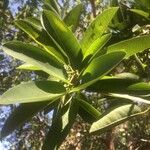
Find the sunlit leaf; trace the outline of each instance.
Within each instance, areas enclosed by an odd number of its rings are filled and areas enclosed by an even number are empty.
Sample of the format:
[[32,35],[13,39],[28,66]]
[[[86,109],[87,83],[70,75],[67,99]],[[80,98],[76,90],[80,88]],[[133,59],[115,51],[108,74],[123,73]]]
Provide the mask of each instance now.
[[130,9],[130,11],[143,17],[149,20],[150,18],[149,17],[149,13],[146,12],[142,10],[136,9]]
[[94,58],[94,57],[97,53],[101,53],[100,52],[105,44],[106,44],[111,37],[111,34],[106,34],[101,37],[96,39],[90,46],[87,50],[85,54],[84,53],[84,58],[85,58],[90,55],[91,55],[92,58]]
[[118,98],[130,100],[134,102],[142,103],[149,104],[150,106],[150,100],[139,97],[129,95],[125,94],[117,94],[111,93],[113,94],[109,94],[110,96]]
[[[51,6],[51,8],[52,8],[59,14],[60,13],[60,9],[59,8],[56,0],[45,0],[44,3],[45,4],[49,4],[47,5]],[[50,10],[51,10],[51,9],[50,9]]]
[[112,20],[118,9],[117,7],[113,7],[108,9],[107,9],[103,11],[103,13],[98,15],[95,20],[91,23],[87,30],[86,30],[82,40],[81,41],[81,45],[83,53],[84,55],[85,53],[92,43],[102,36],[107,30],[109,25]]
[[21,84],[20,84],[10,89],[3,94],[0,98],[0,104],[5,104],[5,105],[9,104],[24,103],[28,103],[42,101],[54,101],[52,100],[57,99],[66,93],[66,91],[64,87],[61,83],[53,81],[34,81],[36,82],[31,81],[33,82],[29,82]]
[[111,128],[120,124],[138,115],[140,115],[141,109],[136,105],[130,104],[126,104],[128,105],[124,105],[113,108],[108,109],[101,117],[98,121],[94,122],[91,127],[90,130],[91,133],[94,132],[98,131],[103,132],[107,129]]
[[[45,29],[46,29],[49,34],[49,35],[53,37],[56,42],[57,40],[58,44],[59,44],[70,59],[70,63],[71,62],[73,67],[78,68],[79,65],[81,61],[82,56],[81,53],[80,46],[77,40],[73,34],[64,22],[57,16],[52,12],[50,11],[45,10],[43,13],[42,18],[43,25]],[[78,62],[77,60],[78,58]]]
[[[134,84],[139,82],[139,80],[138,76],[132,74],[128,74],[124,73],[122,74],[117,76],[109,77],[111,76],[106,76],[101,79],[92,85],[87,88],[87,91],[96,92],[113,93],[127,93],[131,91],[128,91],[128,87],[130,87],[130,85],[134,85]],[[136,93],[136,90],[135,91]]]
[[57,43],[57,42],[52,39],[41,27],[41,25],[37,24],[35,20],[34,21],[30,19],[27,19],[23,20],[19,20],[15,21],[15,24],[26,33],[37,43],[40,45],[48,52],[52,55],[59,61],[64,64],[65,64],[65,63],[67,59],[65,60],[66,57],[65,56],[62,52],[60,47]]
[[9,42],[3,45],[4,46],[3,49],[6,53],[12,56],[25,62],[33,65],[38,67],[45,72],[58,78],[66,82],[68,82],[65,78],[65,76],[63,72],[63,64],[61,64],[54,58],[48,53],[47,53],[41,49],[30,44],[26,44],[22,42],[15,41],[13,42]]
[[89,65],[85,70],[82,75],[81,80],[82,78],[82,84],[80,85],[76,88],[73,90],[80,90],[85,88],[91,85],[97,81],[109,72],[124,58],[125,54],[124,52],[115,52],[107,54],[106,54],[98,57],[92,60],[92,61]]
[[81,17],[82,8],[83,8],[82,4],[80,4],[76,6],[72,9],[71,10],[66,16],[65,15],[64,21],[68,27],[71,27],[73,32],[75,31],[79,23],[80,15]]
[[124,51],[126,52],[126,58],[127,58],[137,53],[142,52],[142,51],[147,49],[150,48],[150,35],[143,35],[145,36],[137,37],[126,40],[120,42],[109,46],[108,48],[108,52],[121,51],[119,50]]
[[23,64],[18,67],[17,68],[17,69],[28,70],[32,70],[36,71],[37,70],[42,70],[40,68],[33,65],[31,65],[27,63]]

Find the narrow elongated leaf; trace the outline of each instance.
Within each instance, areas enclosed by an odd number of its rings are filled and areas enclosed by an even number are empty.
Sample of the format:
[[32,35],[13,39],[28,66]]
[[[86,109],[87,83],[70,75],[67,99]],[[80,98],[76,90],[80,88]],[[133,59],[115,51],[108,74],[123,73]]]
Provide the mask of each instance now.
[[42,150],[57,149],[58,149],[61,144],[66,137],[72,126],[75,120],[78,110],[78,104],[77,106],[75,102],[72,102],[70,106],[66,111],[62,110],[64,112],[61,117],[60,117],[55,120],[50,128],[50,129],[47,135],[43,145]]
[[59,61],[64,64],[65,64],[65,63],[67,59],[65,61],[65,54],[63,54],[60,47],[46,32],[47,31],[45,31],[41,28],[41,24],[40,26],[38,22],[37,24],[35,20],[28,19],[24,19],[26,20],[19,20],[15,21],[15,24],[26,33],[37,43],[40,45],[48,52],[52,55]]
[[80,99],[76,100],[79,106],[79,115],[81,115],[81,117],[84,117],[82,118],[89,122],[91,122],[95,121],[100,117],[101,113],[95,108],[90,104],[84,100]]
[[147,49],[150,48],[150,35],[144,35],[146,36],[137,37],[127,40],[122,41],[118,43],[111,45],[108,47],[108,52],[119,51],[121,50],[126,52],[126,58],[127,58],[139,52],[143,52],[142,51]]
[[54,76],[66,82],[68,82],[65,78],[65,76],[63,72],[63,64],[61,64],[54,58],[52,56],[41,49],[37,47],[33,46],[29,44],[26,44],[22,42],[18,42],[16,41],[14,42],[9,42],[5,44],[4,45],[3,49],[6,53],[10,55],[27,63],[29,63],[40,68],[42,70],[49,74]]
[[[111,77],[107,76],[103,78],[87,88],[87,91],[97,92],[112,93],[110,92],[115,93],[127,93],[129,92],[128,89],[129,86],[139,82],[138,76],[132,74],[124,74],[124,77],[122,74],[120,77],[118,76]],[[130,75],[130,77],[128,76]],[[129,77],[126,77],[127,76]]]
[[116,94],[112,93],[111,95],[110,93],[110,96],[119,98],[124,99],[130,100],[134,102],[142,103],[149,104],[150,106],[150,100],[141,98],[139,97],[137,97],[125,94]]
[[51,105],[51,109],[53,105],[53,103],[48,101],[47,101],[45,102],[32,103],[22,104],[20,105],[16,108],[15,109],[10,115],[7,119],[2,128],[1,133],[1,138],[3,138],[8,135],[16,129],[22,125],[26,122],[37,113],[40,111],[41,111],[46,107]]
[[26,63],[24,64],[23,64],[18,67],[17,68],[17,69],[28,70],[35,70],[33,71],[42,70],[40,68],[33,65],[31,65],[27,63]]
[[109,72],[124,58],[125,54],[124,52],[114,52],[112,53],[106,54],[101,56],[94,59],[93,60],[85,70],[82,75],[81,80],[82,78],[82,84],[73,90],[80,90],[85,88],[91,85],[97,81]]
[[73,32],[75,31],[79,23],[80,15],[81,17],[82,8],[83,8],[82,4],[80,4],[75,7],[65,16],[64,21],[68,27],[71,27]]
[[[58,16],[56,16],[53,12],[45,10],[43,14],[42,19],[43,25],[44,27],[47,31],[58,43],[63,49],[64,51],[70,59],[71,63],[72,63],[73,67],[77,68],[79,65],[80,64],[82,55],[81,56],[80,46],[77,40],[74,36],[73,34],[64,22],[60,20]],[[78,63],[77,61],[78,58]]]
[[56,1],[57,0],[45,0],[45,2],[43,3],[49,4],[59,15],[60,11],[58,5]]
[[141,94],[142,95],[150,94],[150,83],[140,82],[135,84],[130,85],[127,89],[127,91],[131,92],[136,93],[139,95]]
[[[31,17],[33,18],[29,17],[23,20],[25,21],[25,22],[30,24],[33,28],[32,30],[37,29],[38,31],[42,31],[42,26],[40,20],[36,19],[38,18],[35,18]],[[18,22],[21,21],[20,19]],[[16,23],[17,25],[17,20]]]
[[91,55],[93,59],[94,57],[97,53],[100,53],[100,51],[103,47],[108,41],[111,37],[111,34],[106,34],[96,39],[90,46],[87,50],[84,55],[84,59],[85,58],[90,55]]
[[82,40],[81,41],[81,45],[83,52],[84,55],[86,51],[94,41],[101,37],[108,28],[108,26],[116,13],[118,9],[117,7],[113,7],[111,8],[110,8],[106,10],[101,14],[99,14],[96,18],[90,25],[86,31]]
[[126,104],[128,105],[117,106],[119,107],[111,108],[111,109],[106,111],[99,120],[93,123],[90,129],[91,134],[92,132],[101,131],[101,132],[107,129],[109,129],[122,123],[126,121],[131,118],[136,117],[134,116],[140,115],[141,109],[136,105],[130,104]]
[[53,81],[36,81],[34,82],[29,82],[21,84],[18,85],[10,89],[3,94],[0,98],[0,104],[5,104],[5,105],[9,104],[22,103],[28,103],[42,101],[53,101],[54,99],[58,99],[60,97],[65,94],[66,91],[64,87],[61,83]]
[[149,13],[146,12],[142,10],[138,9],[130,9],[130,11],[143,17],[149,20],[150,18],[149,17]]

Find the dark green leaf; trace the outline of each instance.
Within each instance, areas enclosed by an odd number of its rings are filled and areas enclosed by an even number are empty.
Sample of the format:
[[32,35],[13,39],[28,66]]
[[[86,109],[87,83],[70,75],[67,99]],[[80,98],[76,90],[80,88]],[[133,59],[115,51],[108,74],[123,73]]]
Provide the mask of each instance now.
[[44,102],[32,103],[22,104],[20,105],[16,108],[15,109],[10,115],[7,119],[2,128],[1,133],[1,138],[3,138],[8,135],[16,129],[22,125],[26,122],[37,113],[40,111],[41,111],[46,107],[48,106],[51,107],[49,106],[50,104],[52,108],[53,103],[48,101]]
[[[58,118],[53,122],[47,135],[43,145],[42,150],[57,149],[58,149],[61,144],[68,134],[68,133],[70,130],[75,120],[78,110],[78,106],[75,102],[71,102],[71,104],[67,110],[66,109],[64,110],[66,111],[62,110],[63,112],[62,116]],[[62,109],[64,109],[63,107]]]
[[127,93],[128,88],[130,85],[134,85],[135,83],[139,82],[138,76],[132,74],[128,74],[125,73],[121,74],[121,76],[115,76],[113,77],[107,76],[98,81],[89,87],[88,86],[87,91],[97,92],[112,93],[121,93],[119,92],[123,93]]
[[75,31],[79,23],[79,21],[83,7],[82,4],[80,4],[75,7],[65,16],[64,21],[68,27],[71,27],[73,32]]
[[8,54],[14,57],[32,65],[36,66],[45,72],[58,78],[63,81],[68,82],[65,78],[65,76],[63,72],[63,64],[62,64],[59,62],[48,53],[37,47],[33,46],[29,44],[26,44],[22,42],[18,42],[17,41],[13,42],[9,42],[5,44],[4,45],[3,50]]
[[[79,106],[79,115],[81,115],[81,117],[87,121],[91,122],[95,121],[100,117],[101,113],[95,108],[90,104],[84,100],[78,99],[76,100]],[[85,115],[87,116],[84,116]]]
[[38,25],[34,19],[34,21],[30,19],[26,19],[24,20],[19,20],[15,21],[15,24],[26,33],[37,43],[43,47],[46,51],[52,55],[59,61],[64,64],[65,64],[65,63],[67,59],[65,61],[65,54],[63,54],[60,47],[57,43],[57,42],[52,39],[46,32],[46,31],[43,30],[39,24]]

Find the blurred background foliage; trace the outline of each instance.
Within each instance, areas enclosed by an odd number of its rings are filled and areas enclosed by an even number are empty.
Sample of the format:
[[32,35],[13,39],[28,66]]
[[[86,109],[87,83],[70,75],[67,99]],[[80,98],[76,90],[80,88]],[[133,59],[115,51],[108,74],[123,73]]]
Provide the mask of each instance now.
[[[62,19],[75,5],[82,3],[84,7],[79,23],[78,27],[74,34],[76,34],[79,39],[82,37],[82,33],[93,19],[106,8],[111,6],[115,6],[119,7],[119,11],[113,20],[110,28],[113,34],[109,44],[133,37],[150,34],[150,0],[77,0],[57,0],[62,15]],[[100,135],[90,135],[88,132],[89,124],[84,121],[90,118],[78,118],[65,141],[60,148],[60,150],[132,150],[149,150],[150,146],[150,114],[147,114],[141,117],[133,119]],[[27,17],[40,17],[41,12],[44,2],[43,0],[0,0],[0,48],[4,42],[16,39],[24,41],[33,42],[22,31],[15,27],[13,21],[17,19],[23,19]],[[52,113],[46,115],[43,112],[32,118],[32,120],[3,141],[2,142],[6,150],[40,150],[43,141],[48,128],[51,124],[51,117]],[[26,72],[14,69],[23,62],[16,60],[5,54],[0,49],[0,95],[9,88],[23,81],[33,80],[47,77],[39,72]],[[141,53],[131,57],[127,60],[124,60],[116,69],[111,72],[111,74],[116,74],[126,72],[130,72],[138,75],[143,81],[150,82],[150,50],[148,49]],[[89,93],[88,97],[89,103],[93,104],[97,109],[104,110],[108,108],[111,103],[108,99],[103,99],[103,96],[96,93]],[[0,125],[1,127],[9,114],[18,105],[12,105],[7,107],[1,106],[0,111]],[[143,108],[148,106],[140,104]]]

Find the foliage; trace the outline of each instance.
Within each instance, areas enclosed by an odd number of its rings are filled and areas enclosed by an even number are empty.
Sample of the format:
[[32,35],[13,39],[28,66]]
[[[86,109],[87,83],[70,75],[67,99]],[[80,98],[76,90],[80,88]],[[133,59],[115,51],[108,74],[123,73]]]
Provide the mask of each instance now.
[[[113,28],[117,28],[118,26],[116,18],[116,14],[120,12],[117,7],[112,7],[103,11],[102,13],[98,15],[83,34],[82,38],[79,42],[72,32],[76,29],[82,8],[80,4],[73,9],[68,15],[75,16],[77,17],[71,21],[67,21],[70,17],[66,16],[64,20],[61,19],[59,15],[59,11],[53,2],[50,6],[45,3],[41,20],[30,18],[15,21],[15,24],[30,36],[34,40],[31,44],[18,41],[14,41],[8,42],[3,45],[3,50],[8,54],[27,63],[26,65],[19,67],[22,69],[29,69],[29,65],[31,70],[40,70],[46,73],[49,77],[43,81],[34,81],[20,84],[10,89],[3,94],[0,99],[0,103],[4,105],[18,103],[20,104],[7,120],[1,132],[2,139],[9,134],[38,112],[47,109],[50,111],[54,109],[53,119],[52,124],[46,137],[43,145],[43,149],[57,149],[64,140],[76,119],[77,115],[79,115],[84,118],[87,115],[92,118],[92,124],[90,128],[90,132],[103,132],[133,117],[142,115],[150,109],[145,110],[139,108],[137,98],[141,100],[141,102],[149,102],[148,96],[145,100],[144,97],[149,93],[150,87],[148,83],[144,83],[133,74],[127,74],[113,75],[111,72],[122,60],[145,50],[150,47],[149,41],[149,35],[132,38],[116,43],[113,41],[108,42],[111,37],[111,31],[109,27]],[[97,92],[109,98],[114,100],[110,106],[105,112],[101,112],[88,103],[86,96],[90,92]],[[137,41],[139,43],[145,43],[144,45],[136,46]],[[21,117],[20,119],[20,114],[26,114]],[[30,111],[31,106],[35,108]],[[132,50],[132,46],[134,47],[134,51]],[[126,96],[123,94],[130,94]],[[119,104],[115,104],[119,101]],[[81,114],[81,109],[83,114]]]

